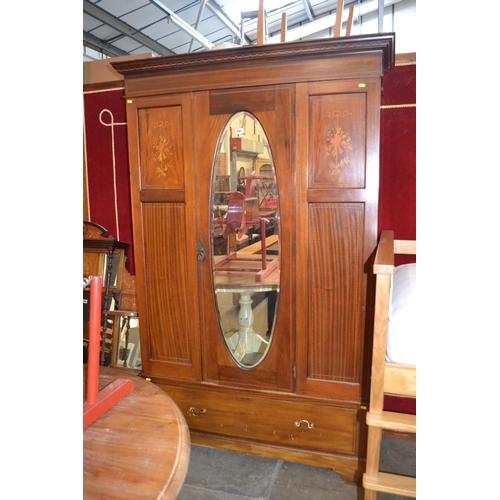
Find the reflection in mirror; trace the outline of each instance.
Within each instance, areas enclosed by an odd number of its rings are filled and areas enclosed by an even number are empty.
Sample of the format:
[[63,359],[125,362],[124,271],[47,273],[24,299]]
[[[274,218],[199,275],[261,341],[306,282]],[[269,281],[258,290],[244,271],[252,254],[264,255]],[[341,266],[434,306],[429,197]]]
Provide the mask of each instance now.
[[238,365],[245,368],[253,368],[262,361],[270,348],[277,310],[279,286],[279,208],[277,187],[273,161],[267,138],[259,121],[249,112],[239,112],[231,117],[221,134],[215,155],[212,176],[212,260],[215,297],[221,331],[227,347]]
[[117,287],[118,279],[118,274],[121,263],[120,262],[120,254],[115,251],[111,257],[111,265],[109,265],[110,261],[110,254],[104,254],[103,259],[103,263],[101,272],[101,276],[103,276],[103,280],[105,280],[106,275],[109,271],[109,287],[113,288]]
[[140,369],[142,366],[141,359],[139,329],[139,320],[137,317],[130,315],[119,317],[118,330],[117,347],[115,353],[115,366],[134,369]]

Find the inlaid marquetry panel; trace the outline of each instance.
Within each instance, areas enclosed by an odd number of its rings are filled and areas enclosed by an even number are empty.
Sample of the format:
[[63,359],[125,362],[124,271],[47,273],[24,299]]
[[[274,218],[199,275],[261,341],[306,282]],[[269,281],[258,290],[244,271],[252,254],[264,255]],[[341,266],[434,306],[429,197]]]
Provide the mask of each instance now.
[[310,122],[309,151],[309,188],[361,188],[365,187],[366,93],[342,94],[314,95],[309,97]]
[[150,346],[150,359],[183,363],[191,363],[189,336],[190,303],[194,297],[188,297],[186,252],[185,243],[186,223],[184,204],[176,203],[145,203],[143,209],[144,245],[147,304]]
[[178,105],[139,109],[138,118],[140,141],[140,167],[141,189],[182,189],[184,185],[182,121],[182,107]]
[[357,203],[334,203],[330,204],[311,204],[309,208],[309,257],[310,281],[308,335],[308,378],[347,382],[357,382],[359,375],[358,343],[361,337],[359,320],[360,316],[360,284],[362,277],[363,221],[364,214],[363,204]]

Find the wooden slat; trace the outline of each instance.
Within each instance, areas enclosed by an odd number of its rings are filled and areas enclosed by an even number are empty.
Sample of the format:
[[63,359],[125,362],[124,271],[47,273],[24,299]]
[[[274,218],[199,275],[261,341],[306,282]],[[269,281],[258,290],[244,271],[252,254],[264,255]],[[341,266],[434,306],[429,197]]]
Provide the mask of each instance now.
[[376,297],[374,323],[374,331],[372,357],[370,400],[370,410],[379,413],[382,411],[384,398],[384,373],[386,361],[386,335],[388,320],[388,307],[390,284],[390,276],[382,274],[377,276],[376,285]]
[[374,274],[394,274],[394,231],[382,231],[376,253],[373,269]]
[[257,33],[257,45],[264,45],[265,41],[265,24],[266,20],[265,19],[264,4],[264,0],[259,0],[258,14]]
[[344,2],[343,0],[338,0],[337,4],[336,15],[336,19],[334,29],[334,37],[340,37],[341,32],[342,18],[342,14]]
[[[244,248],[237,252],[237,255],[241,256],[242,255],[255,254],[261,251],[262,245],[262,241],[257,242]],[[274,244],[278,242],[278,235],[273,235],[266,237],[266,248],[268,248]]]
[[394,240],[394,253],[399,254],[409,254],[416,255],[416,241],[414,240]]
[[346,36],[350,36],[353,22],[353,20],[354,4],[351,4],[349,8],[349,14],[347,23],[346,28]]
[[416,478],[407,476],[404,476],[379,472],[376,477],[370,477],[365,474],[363,477],[363,485],[365,489],[373,490],[383,492],[416,498]]
[[416,415],[384,411],[380,414],[373,414],[370,412],[367,413],[367,424],[385,429],[416,433]]
[[148,189],[140,191],[140,201],[144,203],[151,202],[166,202],[166,203],[170,202],[174,203],[178,202],[181,203],[185,201],[185,190],[181,189],[159,190],[161,189]]
[[286,12],[283,12],[282,14],[281,27],[281,32],[280,41],[282,42],[286,42],[287,28],[287,16]]
[[384,389],[384,393],[397,396],[416,397],[416,367],[411,365],[407,365],[385,362]]

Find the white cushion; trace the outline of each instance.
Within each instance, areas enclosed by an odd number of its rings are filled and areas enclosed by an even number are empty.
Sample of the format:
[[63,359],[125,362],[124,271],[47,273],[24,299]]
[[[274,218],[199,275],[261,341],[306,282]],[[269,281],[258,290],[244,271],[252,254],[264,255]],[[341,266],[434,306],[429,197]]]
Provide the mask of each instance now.
[[386,361],[412,365],[416,365],[416,355],[417,317],[416,294],[416,264],[407,264],[396,267],[391,282],[387,337]]

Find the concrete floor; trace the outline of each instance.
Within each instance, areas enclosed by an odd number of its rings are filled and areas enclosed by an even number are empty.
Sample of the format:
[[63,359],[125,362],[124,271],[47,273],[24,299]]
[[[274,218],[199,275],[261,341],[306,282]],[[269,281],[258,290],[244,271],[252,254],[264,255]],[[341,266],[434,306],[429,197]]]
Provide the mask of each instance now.
[[[331,500],[360,500],[364,499],[363,488],[345,484],[342,478],[330,469],[292,463],[192,445],[190,463],[186,479],[179,496],[178,500]],[[397,473],[416,476],[416,441],[385,437],[382,439],[380,471]],[[378,493],[377,500],[402,500],[408,497]]]

